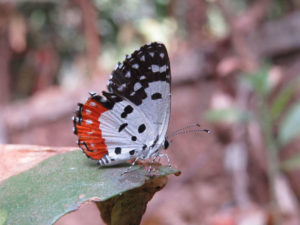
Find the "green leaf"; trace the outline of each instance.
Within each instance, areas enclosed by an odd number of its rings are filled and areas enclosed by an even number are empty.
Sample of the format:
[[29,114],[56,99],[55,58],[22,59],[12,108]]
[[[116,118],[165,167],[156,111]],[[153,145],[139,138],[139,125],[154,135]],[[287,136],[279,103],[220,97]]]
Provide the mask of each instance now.
[[[129,164],[124,164],[117,167],[111,167],[99,168],[94,161],[89,160],[79,151],[75,151],[54,156],[40,163],[36,167],[3,181],[0,186],[0,224],[20,224],[24,225],[47,224],[52,224],[65,214],[75,210],[84,202],[90,199],[98,201],[103,201],[123,193],[127,191],[141,186],[150,178],[146,175],[145,168],[141,166],[134,166],[131,171],[123,175],[121,175],[128,167]],[[158,177],[180,172],[168,167],[158,167],[156,175]]]
[[298,169],[300,168],[300,154],[298,154],[294,156],[288,159],[287,159],[281,163],[281,168],[284,170],[289,171],[293,170]]
[[294,105],[287,113],[281,124],[279,131],[279,143],[282,145],[286,144],[294,138],[299,135],[300,135],[300,101]]
[[287,105],[289,101],[298,88],[300,83],[300,79],[296,79],[282,90],[276,97],[273,102],[271,106],[271,111],[272,117],[275,121],[278,118],[283,111]]

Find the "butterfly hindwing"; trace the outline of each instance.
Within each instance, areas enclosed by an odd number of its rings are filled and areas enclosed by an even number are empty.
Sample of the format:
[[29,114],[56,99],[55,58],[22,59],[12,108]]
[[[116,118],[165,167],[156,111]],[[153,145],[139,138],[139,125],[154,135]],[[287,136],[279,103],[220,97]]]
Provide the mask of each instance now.
[[170,67],[168,55],[164,44],[154,42],[143,46],[125,59],[122,63],[118,63],[108,82],[108,92],[103,92],[103,97],[93,93],[86,103],[80,106],[74,119],[74,131],[79,137],[79,145],[88,157],[99,160],[100,164],[115,164],[129,159],[138,157],[143,158],[148,158],[156,151],[160,148],[165,136],[169,122],[170,110]]
[[112,110],[107,111],[103,113],[99,119],[103,137],[105,138],[109,156],[111,158],[118,159],[119,161],[137,157],[142,153],[143,146],[148,144],[148,140],[152,140],[151,136],[154,132],[154,128],[150,121],[146,118],[144,114],[133,104],[126,100],[117,103]]
[[101,114],[109,109],[108,107],[104,107],[99,101],[101,99],[91,97],[87,100],[85,104],[78,104],[79,106],[75,117],[73,117],[74,126],[73,130],[76,135],[78,135],[78,145],[88,157],[94,159],[99,160],[108,153],[107,147],[101,131],[99,128],[100,124],[98,120]]

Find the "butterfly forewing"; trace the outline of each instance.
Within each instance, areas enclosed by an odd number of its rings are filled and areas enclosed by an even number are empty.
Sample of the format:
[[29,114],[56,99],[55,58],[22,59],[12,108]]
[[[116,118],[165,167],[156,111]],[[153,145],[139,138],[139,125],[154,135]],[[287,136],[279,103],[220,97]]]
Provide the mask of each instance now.
[[[79,139],[79,143],[84,152],[91,158],[100,160],[100,164],[113,164],[136,157],[147,158],[160,147],[165,137],[169,121],[170,113],[170,83],[171,79],[169,58],[164,44],[154,42],[143,46],[125,59],[122,63],[118,63],[108,82],[108,92],[103,92],[104,97],[100,96],[94,94],[81,108],[74,119],[74,127]],[[98,104],[92,118],[82,111],[90,105],[90,99],[92,99]],[[101,134],[96,136],[90,132],[95,132],[95,125]],[[101,139],[104,139],[103,145],[98,144]],[[106,153],[102,150],[106,148]],[[106,109],[104,111],[100,106]],[[94,126],[90,124],[91,120]],[[97,154],[97,158],[93,156]]]
[[160,43],[152,43],[142,47],[129,56],[127,56],[125,62],[117,64],[116,68],[113,72],[112,77],[109,81],[108,88],[121,95],[138,106],[152,123],[156,128],[155,132],[159,137],[160,141],[156,141],[159,143],[163,140],[168,126],[170,111],[170,84],[171,80],[170,65],[167,51],[164,45]]

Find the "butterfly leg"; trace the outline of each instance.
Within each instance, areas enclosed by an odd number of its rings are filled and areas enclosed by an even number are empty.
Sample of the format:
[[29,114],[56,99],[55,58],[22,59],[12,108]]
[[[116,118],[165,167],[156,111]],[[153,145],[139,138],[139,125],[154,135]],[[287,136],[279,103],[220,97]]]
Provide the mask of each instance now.
[[[154,156],[147,171],[147,173],[149,173],[153,170],[153,166],[155,162],[155,160],[159,157],[160,153],[158,151]],[[160,161],[160,158],[159,159]]]
[[142,158],[139,157],[135,158],[135,159],[130,166],[131,167],[129,167],[120,175],[123,175],[129,172],[133,167],[139,159],[140,159]]
[[158,163],[159,163],[162,157],[166,157],[168,162],[168,166],[171,167],[171,162],[169,157],[168,154],[161,153],[157,152],[154,156],[147,171],[147,173],[149,173],[153,170],[153,166],[155,162],[155,161],[158,157]]
[[158,162],[160,162],[160,160],[162,157],[166,157],[166,158],[168,162],[168,166],[171,167],[171,162],[169,157],[168,154],[162,153],[161,152],[158,156],[159,158]]

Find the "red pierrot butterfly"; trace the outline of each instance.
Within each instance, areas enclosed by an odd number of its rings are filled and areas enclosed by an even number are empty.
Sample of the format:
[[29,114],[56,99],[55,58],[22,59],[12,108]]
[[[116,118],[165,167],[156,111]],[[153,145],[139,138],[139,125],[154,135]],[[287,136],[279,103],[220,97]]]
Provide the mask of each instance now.
[[[79,108],[76,114],[73,118],[74,124],[74,132],[78,137],[78,145],[87,156],[92,159],[97,160],[100,165],[114,165],[132,159],[144,159],[155,158],[162,155],[166,155],[160,153],[162,149],[168,149],[169,142],[166,136],[170,115],[171,91],[170,85],[171,81],[171,75],[169,57],[165,46],[162,43],[154,42],[145,45],[131,54],[126,56],[125,60],[121,63],[117,64],[108,81],[108,91],[103,91],[102,96],[90,91],[90,96],[84,104],[78,104]],[[185,132],[184,129],[179,129],[177,133]]]
[[145,45],[131,54],[126,56],[125,60],[121,63],[117,64],[108,81],[108,91],[103,91],[102,96],[90,91],[90,96],[84,104],[79,103],[79,108],[76,114],[73,118],[74,124],[74,132],[78,137],[78,145],[87,156],[92,159],[97,160],[100,165],[114,165],[132,159],[147,159],[159,154],[161,149],[166,149],[170,143],[165,137],[169,123],[170,113],[171,90],[170,87],[171,77],[169,57],[165,46],[162,43],[154,42]]

